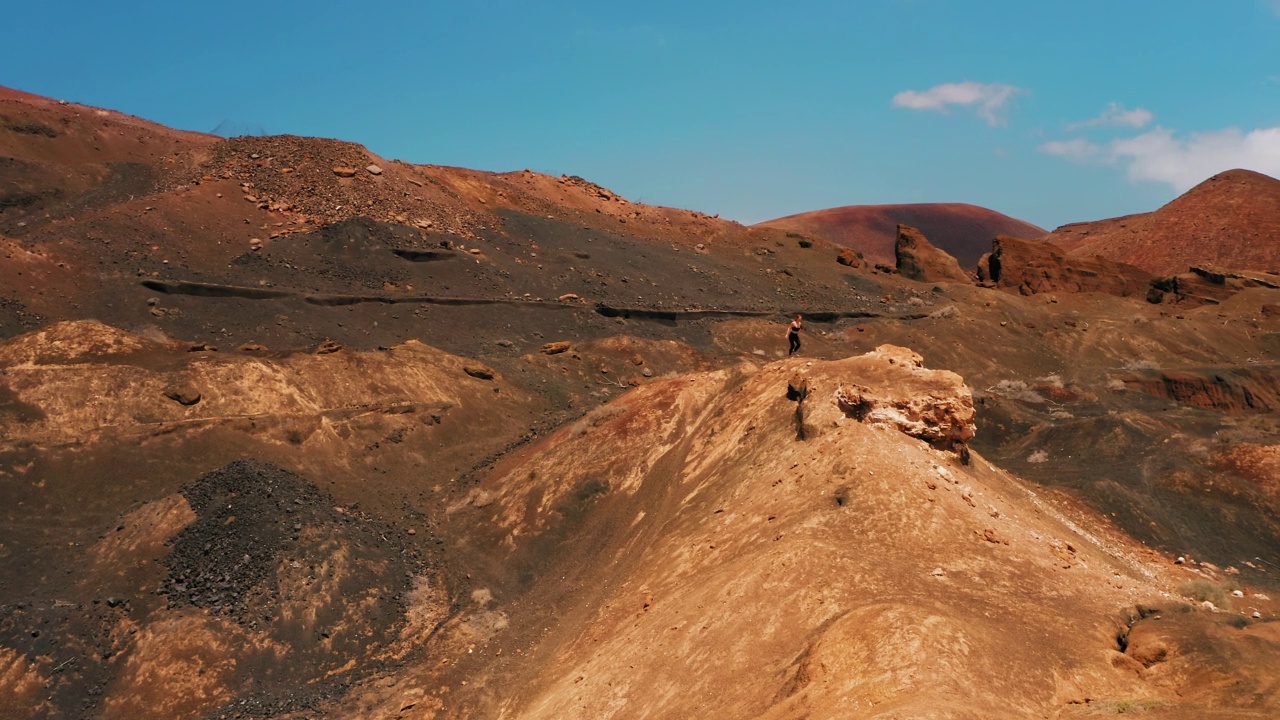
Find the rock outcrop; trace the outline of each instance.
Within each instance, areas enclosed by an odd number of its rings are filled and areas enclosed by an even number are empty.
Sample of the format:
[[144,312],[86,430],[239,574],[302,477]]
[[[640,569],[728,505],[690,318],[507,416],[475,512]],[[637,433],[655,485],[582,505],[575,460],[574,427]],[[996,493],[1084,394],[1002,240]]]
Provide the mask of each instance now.
[[1187,272],[1168,277],[1153,279],[1148,298],[1152,303],[1169,302],[1194,305],[1217,304],[1243,290],[1251,288],[1280,288],[1280,275],[1259,272],[1226,270],[1205,266],[1193,266]]
[[848,248],[844,248],[837,254],[837,261],[839,264],[854,268],[860,267],[862,260],[860,254],[852,249]]
[[897,237],[895,247],[896,268],[902,276],[922,282],[971,282],[972,278],[962,270],[956,258],[936,247],[917,229],[900,223],[897,227]]
[[1267,413],[1280,406],[1280,370],[1272,365],[1246,368],[1207,368],[1163,371],[1155,370],[1134,371],[1115,376],[1126,388],[1143,392],[1195,407],[1231,413]]
[[827,364],[828,372],[793,377],[788,386],[788,397],[800,400],[799,435],[805,439],[816,437],[827,428],[837,426],[846,419],[893,428],[907,435],[923,440],[938,449],[953,450],[967,458],[966,445],[976,434],[972,393],[960,376],[950,371],[925,369],[920,355],[906,348],[883,344],[871,353]]
[[[499,381],[489,366],[449,355],[413,340],[381,352],[314,354],[299,352],[277,357],[216,353],[195,359],[179,344],[157,342],[91,321],[60,323],[0,344],[0,365],[4,370],[0,393],[0,453],[18,447],[58,446],[69,443],[88,443],[121,436],[199,432],[241,418],[254,418],[256,437],[312,450],[335,438],[328,433],[315,432],[318,426],[358,409],[376,419],[367,422],[376,438],[400,432],[427,417],[458,406],[481,392],[487,406],[513,408],[512,388]],[[503,388],[494,395],[490,382]],[[464,374],[466,379],[444,381]]]
[[998,235],[1012,235],[1020,237],[1040,237],[1045,231],[1034,225],[986,208],[960,203],[920,203],[922,204],[858,205],[818,210],[762,222],[755,227],[769,227],[827,240],[835,244],[862,252],[868,265],[892,263],[897,225],[903,224],[920,229],[934,245],[956,258],[962,267],[972,270],[978,258],[989,248],[990,239]]
[[1140,268],[1100,258],[1084,258],[1067,255],[1052,244],[1001,236],[994,239],[992,252],[979,259],[978,276],[980,283],[1002,289],[1015,290],[1024,295],[1052,292],[1078,293],[1085,292],[1097,292],[1120,296],[1146,296],[1149,290],[1152,276]]

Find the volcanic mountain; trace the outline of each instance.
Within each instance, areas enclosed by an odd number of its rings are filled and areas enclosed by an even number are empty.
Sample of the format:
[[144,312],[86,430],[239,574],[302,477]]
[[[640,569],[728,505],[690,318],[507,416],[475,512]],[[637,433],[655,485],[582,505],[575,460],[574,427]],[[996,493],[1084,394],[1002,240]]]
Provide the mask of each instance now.
[[[387,160],[347,142],[290,136],[222,138],[173,130],[111,111],[5,91],[0,97],[0,718],[715,718],[1088,717],[1137,712],[1174,719],[1276,717],[1280,703],[1280,283],[1262,273],[1224,283],[1210,305],[1132,291],[1107,291],[1108,264],[1037,254],[1008,239],[996,256],[1001,282],[979,286],[957,276],[918,282],[898,272],[839,264],[840,245],[775,227],[746,227],[692,211],[639,205],[581,177],[480,171]],[[803,314],[801,355],[786,357],[786,321]]]
[[1054,231],[1044,238],[1074,255],[1095,255],[1137,266],[1158,274],[1184,273],[1192,265],[1270,272],[1280,270],[1280,180],[1252,171],[1236,169],[1215,175],[1153,212],[1090,222],[1067,224]]
[[1040,237],[1045,231],[1036,226],[982,207],[960,203],[921,203],[923,204],[855,205],[807,212],[758,223],[756,227],[769,227],[818,238],[861,252],[869,262],[892,265],[894,258],[894,248],[898,224],[911,226],[923,232],[935,246],[956,257],[963,267],[972,270],[982,254],[991,251],[991,240],[999,235],[1027,238]]

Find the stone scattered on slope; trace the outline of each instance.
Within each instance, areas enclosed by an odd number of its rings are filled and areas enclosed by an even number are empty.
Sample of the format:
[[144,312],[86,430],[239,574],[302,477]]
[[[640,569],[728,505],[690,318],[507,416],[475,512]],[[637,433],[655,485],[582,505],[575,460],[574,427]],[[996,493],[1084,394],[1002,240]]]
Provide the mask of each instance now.
[[844,248],[837,254],[837,263],[853,268],[858,268],[861,264],[861,259],[858,252],[849,248]]
[[468,376],[479,379],[490,380],[494,378],[494,373],[493,369],[484,364],[476,363],[468,363],[464,365],[463,370]]

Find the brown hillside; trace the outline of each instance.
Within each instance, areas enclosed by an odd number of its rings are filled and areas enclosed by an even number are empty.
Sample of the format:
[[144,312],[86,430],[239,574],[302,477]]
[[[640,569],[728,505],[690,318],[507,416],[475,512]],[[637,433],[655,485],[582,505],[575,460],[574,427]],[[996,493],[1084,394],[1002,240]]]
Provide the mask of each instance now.
[[[0,718],[461,720],[465,718],[1075,718],[1135,713],[1174,720],[1277,717],[1280,694],[1280,282],[1260,273],[1204,274],[1212,305],[1117,294],[1115,269],[1005,244],[995,256],[996,278],[1019,278],[1015,288],[937,281],[923,240],[903,246],[905,274],[838,262],[835,243],[774,227],[746,227],[693,211],[635,204],[585,179],[399,163],[343,141],[287,136],[224,139],[169,130],[126,115],[15,93],[0,93],[0,614]],[[801,314],[800,355],[788,358],[785,328]]]
[[1237,169],[1215,175],[1154,212],[1062,226],[1043,238],[1076,255],[1097,255],[1140,267],[1157,274],[1169,275],[1184,272],[1192,265],[1206,265],[1239,270],[1280,271],[1280,180],[1251,171]]
[[857,205],[808,212],[758,223],[756,227],[770,227],[819,238],[860,251],[872,263],[893,264],[898,224],[908,225],[921,231],[934,246],[957,258],[963,268],[973,270],[982,254],[990,251],[992,239],[998,235],[1032,238],[1044,235],[1044,229],[982,207],[960,203],[937,203],[933,204]]

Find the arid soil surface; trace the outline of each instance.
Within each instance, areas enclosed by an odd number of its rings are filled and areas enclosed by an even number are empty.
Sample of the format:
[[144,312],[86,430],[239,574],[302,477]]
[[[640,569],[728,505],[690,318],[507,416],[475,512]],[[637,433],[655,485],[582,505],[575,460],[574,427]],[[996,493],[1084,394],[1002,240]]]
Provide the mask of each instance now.
[[[691,211],[638,205],[580,178],[414,165],[377,157],[355,144],[288,136],[224,139],[174,131],[110,111],[0,91],[0,718],[1076,718],[1138,713],[1160,718],[1274,718],[1280,707],[1280,464],[1280,292],[1262,272],[1221,284],[1213,295],[1071,292],[1052,275],[1011,287],[910,280],[898,273],[836,262],[843,246],[816,233],[740,225]],[[786,357],[786,321],[804,315],[800,356]]]

